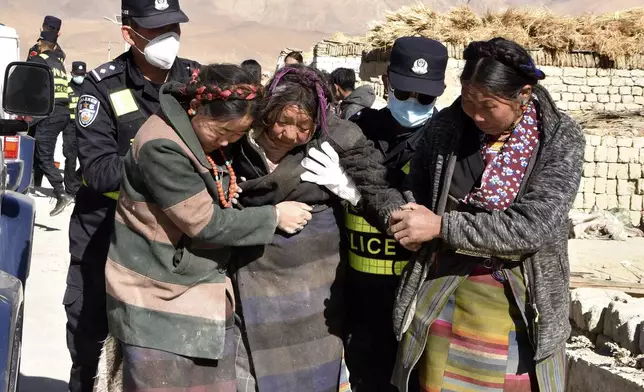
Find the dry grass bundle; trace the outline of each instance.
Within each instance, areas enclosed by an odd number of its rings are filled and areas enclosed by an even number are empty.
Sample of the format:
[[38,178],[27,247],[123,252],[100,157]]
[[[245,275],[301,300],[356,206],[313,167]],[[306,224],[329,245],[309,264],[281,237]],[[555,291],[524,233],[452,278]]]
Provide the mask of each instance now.
[[[587,39],[587,43],[591,48],[589,49],[601,53],[615,53],[619,55],[634,54],[644,54],[644,8],[639,8],[621,12],[596,16],[593,20],[592,28],[597,32],[594,36],[588,35],[582,36]],[[590,37],[595,38],[590,41]]]
[[612,112],[608,113],[592,112],[570,113],[574,118],[582,127],[585,134],[600,135],[605,136],[612,135],[640,137],[644,135],[644,111],[638,112]]
[[599,15],[587,14],[576,17],[557,15],[546,9],[522,8],[510,8],[501,12],[488,12],[480,16],[467,7],[457,7],[446,13],[439,13],[421,4],[404,7],[397,11],[386,14],[385,21],[372,24],[365,40],[375,47],[386,47],[391,45],[396,38],[403,36],[424,36],[454,44],[466,44],[472,41],[490,39],[498,36],[513,40],[527,48],[535,50],[542,49],[555,53],[566,53],[572,51],[588,51],[613,58],[635,54],[644,54],[644,8],[637,8],[622,12]]

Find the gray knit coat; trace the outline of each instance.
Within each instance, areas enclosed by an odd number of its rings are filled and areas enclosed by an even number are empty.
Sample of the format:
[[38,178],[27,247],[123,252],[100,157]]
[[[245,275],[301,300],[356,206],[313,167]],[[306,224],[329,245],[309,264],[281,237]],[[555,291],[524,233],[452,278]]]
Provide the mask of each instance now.
[[442,239],[425,244],[404,271],[398,291],[394,313],[394,328],[400,339],[415,311],[415,300],[421,284],[425,280],[441,241],[449,247],[500,256],[520,254],[527,257],[524,262],[524,276],[529,298],[523,313],[528,315],[534,333],[535,360],[547,358],[566,341],[570,333],[568,300],[569,268],[567,245],[568,231],[568,213],[578,190],[582,172],[584,139],[580,126],[566,114],[559,112],[547,91],[540,86],[535,86],[534,93],[538,102],[541,137],[538,152],[528,167],[518,197],[512,205],[504,211],[477,213],[446,211],[449,187],[456,162],[456,153],[467,117],[462,110],[460,99],[437,115],[425,132],[412,161],[410,176],[411,186],[417,201],[443,217]]

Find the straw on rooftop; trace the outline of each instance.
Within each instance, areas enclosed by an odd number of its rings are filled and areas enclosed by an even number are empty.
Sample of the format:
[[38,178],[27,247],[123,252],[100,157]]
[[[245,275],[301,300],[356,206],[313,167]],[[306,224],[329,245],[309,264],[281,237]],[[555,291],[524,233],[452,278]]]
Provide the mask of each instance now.
[[513,40],[527,48],[534,50],[542,49],[556,53],[576,51],[585,51],[607,56],[611,58],[636,54],[644,54],[644,8],[635,8],[621,12],[598,15],[592,14],[585,14],[575,17],[558,15],[544,8],[510,8],[501,12],[489,12],[480,16],[467,7],[457,7],[446,13],[439,13],[421,4],[404,7],[397,11],[386,14],[385,21],[373,23],[365,39],[374,47],[389,47],[396,38],[403,36],[424,36],[453,44],[466,44],[472,41],[490,39],[498,36]]

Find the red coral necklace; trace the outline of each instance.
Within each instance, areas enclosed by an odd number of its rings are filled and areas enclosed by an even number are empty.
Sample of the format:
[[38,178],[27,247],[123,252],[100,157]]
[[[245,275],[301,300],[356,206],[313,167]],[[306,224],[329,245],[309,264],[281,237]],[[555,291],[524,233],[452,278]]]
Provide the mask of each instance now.
[[225,163],[225,165],[230,175],[230,181],[228,191],[227,199],[223,190],[222,181],[222,177],[217,166],[212,158],[208,155],[205,156],[212,167],[213,175],[214,173],[220,204],[225,208],[230,208],[232,205],[233,195],[237,192],[236,176],[231,164],[231,161],[228,160],[224,153],[221,148],[219,151]]

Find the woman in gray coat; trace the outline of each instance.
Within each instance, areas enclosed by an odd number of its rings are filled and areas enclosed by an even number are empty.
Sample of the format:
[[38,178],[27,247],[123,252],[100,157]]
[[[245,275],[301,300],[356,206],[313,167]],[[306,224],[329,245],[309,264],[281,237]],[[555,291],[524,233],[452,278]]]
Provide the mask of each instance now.
[[567,115],[558,111],[549,94],[538,82],[545,78],[526,51],[516,43],[498,38],[490,41],[471,43],[464,52],[466,63],[461,79],[462,93],[452,106],[440,112],[429,126],[412,162],[410,178],[417,204],[409,204],[393,214],[389,231],[405,247],[419,251],[404,273],[399,289],[393,325],[401,341],[393,382],[401,392],[407,392],[411,369],[418,368],[421,391],[564,391],[565,343],[570,331],[568,320],[568,293],[567,216],[581,179],[584,138],[579,126]]

